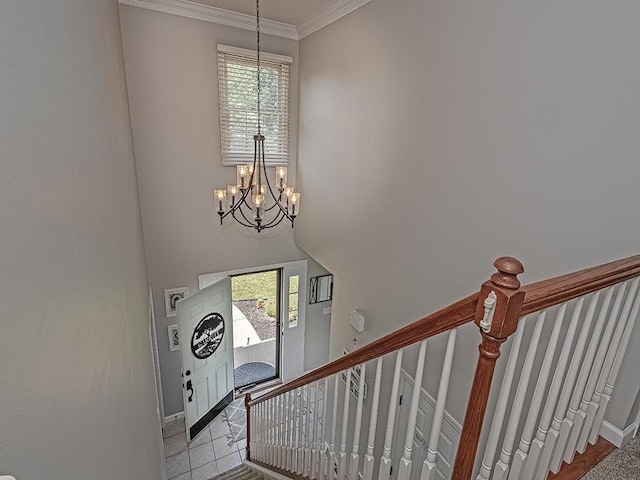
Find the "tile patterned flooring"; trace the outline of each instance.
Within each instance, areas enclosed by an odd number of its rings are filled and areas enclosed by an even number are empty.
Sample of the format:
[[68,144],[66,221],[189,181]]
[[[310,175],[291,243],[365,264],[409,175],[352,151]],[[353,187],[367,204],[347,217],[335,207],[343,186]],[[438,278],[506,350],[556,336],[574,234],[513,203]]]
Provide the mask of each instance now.
[[226,436],[229,432],[228,424],[220,416],[187,445],[184,419],[167,423],[163,431],[165,454],[165,464],[168,480],[207,480],[239,465],[244,461],[246,454],[246,439],[241,440],[231,446],[228,445]]

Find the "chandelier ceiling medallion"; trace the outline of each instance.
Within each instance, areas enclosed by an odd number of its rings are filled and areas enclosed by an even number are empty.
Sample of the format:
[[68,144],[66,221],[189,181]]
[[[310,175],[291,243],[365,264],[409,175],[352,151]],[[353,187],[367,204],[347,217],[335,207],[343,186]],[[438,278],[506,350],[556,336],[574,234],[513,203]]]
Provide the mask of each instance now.
[[257,232],[274,227],[281,223],[285,218],[290,221],[293,229],[295,219],[298,214],[300,201],[300,193],[294,191],[292,186],[287,185],[287,166],[275,166],[276,185],[273,189],[266,168],[264,144],[265,138],[261,131],[261,118],[260,27],[259,0],[256,0],[257,63],[257,133],[254,137],[254,156],[252,165],[237,165],[237,181],[235,185],[228,185],[227,189],[214,189],[214,195],[221,224],[226,217],[231,216],[240,224],[246,227],[255,229]]

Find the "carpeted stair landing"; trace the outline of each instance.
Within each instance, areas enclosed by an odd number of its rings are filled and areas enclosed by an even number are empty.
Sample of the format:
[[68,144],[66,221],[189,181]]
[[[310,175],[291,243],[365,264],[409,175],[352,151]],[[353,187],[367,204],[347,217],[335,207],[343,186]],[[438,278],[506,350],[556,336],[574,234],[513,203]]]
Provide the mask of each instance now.
[[235,468],[224,473],[214,477],[209,480],[265,480],[269,477],[266,477],[262,474],[251,469],[243,465],[242,465]]

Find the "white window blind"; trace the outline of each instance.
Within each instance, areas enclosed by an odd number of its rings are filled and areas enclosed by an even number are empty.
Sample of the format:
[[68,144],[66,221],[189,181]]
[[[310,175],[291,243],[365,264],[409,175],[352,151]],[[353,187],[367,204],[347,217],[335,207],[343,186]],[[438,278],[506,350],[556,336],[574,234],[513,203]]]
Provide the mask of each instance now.
[[[254,153],[254,136],[257,132],[257,68],[255,51],[226,46],[218,44],[218,69],[222,160],[224,165],[234,165],[252,162]],[[292,57],[270,54],[261,52],[261,124],[262,132],[265,137],[265,160],[268,165],[287,164],[289,160],[289,66],[292,62]]]

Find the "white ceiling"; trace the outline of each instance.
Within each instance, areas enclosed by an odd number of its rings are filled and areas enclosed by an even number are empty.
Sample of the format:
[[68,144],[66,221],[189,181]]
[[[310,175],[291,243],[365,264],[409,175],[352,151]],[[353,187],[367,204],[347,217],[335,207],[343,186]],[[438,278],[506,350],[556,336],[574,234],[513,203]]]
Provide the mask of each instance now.
[[[335,2],[337,0],[260,0],[260,13],[262,18],[273,20],[293,25],[297,25],[315,14],[325,7]],[[198,3],[236,12],[254,16],[256,4],[255,0],[194,0]]]

